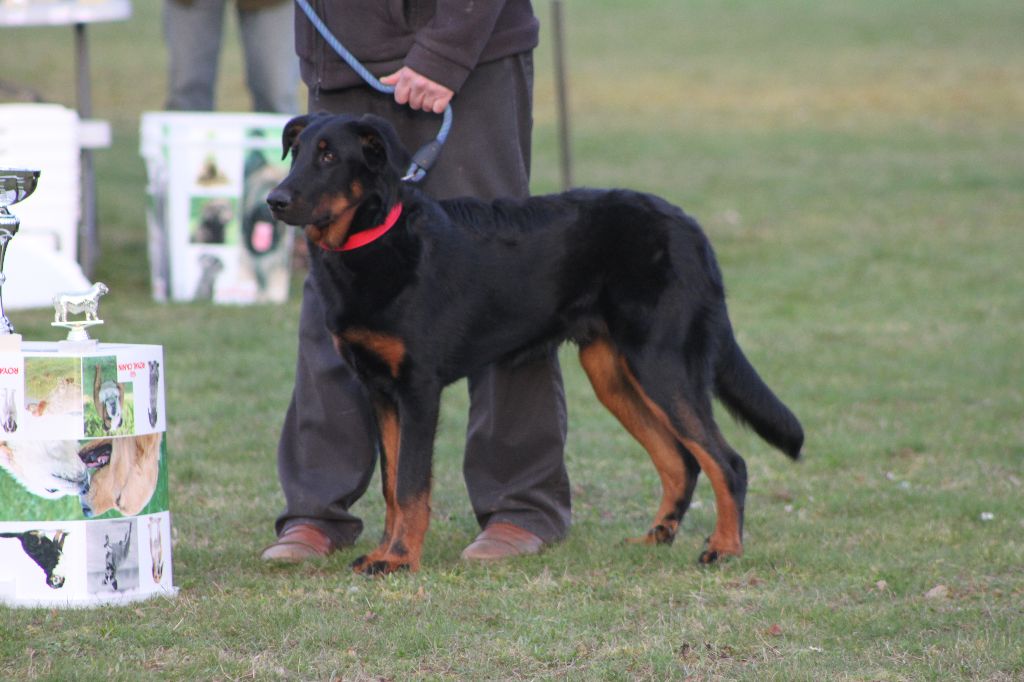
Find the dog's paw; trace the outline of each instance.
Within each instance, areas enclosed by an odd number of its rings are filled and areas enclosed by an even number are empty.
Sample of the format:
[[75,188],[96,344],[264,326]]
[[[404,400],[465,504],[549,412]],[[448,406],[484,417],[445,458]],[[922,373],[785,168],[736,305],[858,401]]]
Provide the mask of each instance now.
[[409,571],[414,570],[412,564],[406,561],[382,558],[376,559],[369,555],[365,555],[356,559],[351,566],[354,572],[370,577],[386,575],[400,571]]
[[717,542],[715,538],[711,537],[706,541],[707,547],[700,555],[698,560],[701,565],[709,565],[716,564],[730,557],[737,557],[742,556],[743,550],[741,545],[733,545]]
[[627,538],[626,542],[632,544],[655,545],[671,545],[674,541],[676,534],[676,528],[663,524],[658,524],[647,531],[645,535],[639,537]]

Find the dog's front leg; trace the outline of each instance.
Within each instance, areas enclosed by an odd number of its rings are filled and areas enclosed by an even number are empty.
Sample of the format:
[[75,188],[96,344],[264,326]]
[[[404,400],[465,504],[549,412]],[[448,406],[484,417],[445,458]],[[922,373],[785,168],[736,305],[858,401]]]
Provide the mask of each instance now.
[[434,434],[436,429],[440,390],[421,391],[411,396],[403,396],[397,405],[388,399],[375,400],[381,454],[382,484],[386,507],[385,529],[381,544],[369,554],[358,558],[352,565],[354,571],[367,575],[382,575],[405,569],[415,571],[419,568],[423,542],[429,523],[430,509],[431,467]]

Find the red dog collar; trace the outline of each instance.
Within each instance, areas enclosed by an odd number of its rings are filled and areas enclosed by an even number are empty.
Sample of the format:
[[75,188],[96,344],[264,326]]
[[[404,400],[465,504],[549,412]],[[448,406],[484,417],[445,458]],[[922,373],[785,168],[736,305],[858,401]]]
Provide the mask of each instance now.
[[339,251],[347,251],[356,249],[366,245],[378,239],[390,230],[397,222],[402,212],[403,206],[400,202],[393,206],[386,217],[384,223],[369,229],[350,235],[340,247],[334,248],[326,246],[322,243],[320,245],[324,250]]

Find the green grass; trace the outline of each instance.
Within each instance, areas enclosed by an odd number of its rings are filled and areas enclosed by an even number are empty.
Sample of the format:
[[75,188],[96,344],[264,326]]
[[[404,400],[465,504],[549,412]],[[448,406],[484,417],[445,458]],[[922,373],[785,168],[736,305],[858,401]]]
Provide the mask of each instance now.
[[[97,154],[102,250],[97,277],[110,285],[101,339],[161,344],[165,347],[176,598],[86,611],[0,610],[0,679],[467,679],[1014,680],[1024,678],[1024,268],[1024,41],[1024,5],[1010,0],[807,0],[578,1],[566,3],[576,182],[593,186],[628,186],[664,194],[701,220],[716,246],[729,289],[732,318],[747,355],[802,419],[808,435],[805,460],[795,466],[723,417],[727,437],[747,458],[751,475],[744,557],[706,571],[694,562],[714,522],[712,491],[704,480],[673,548],[626,547],[619,541],[646,528],[658,497],[657,477],[641,451],[594,400],[569,348],[563,355],[572,426],[567,458],[574,491],[574,525],[569,539],[539,556],[488,567],[461,564],[458,554],[476,531],[459,470],[467,400],[462,385],[448,391],[438,439],[433,520],[420,573],[370,581],[350,574],[346,565],[380,536],[383,511],[376,484],[356,508],[368,525],[356,548],[304,567],[270,568],[256,559],[282,503],[273,460],[278,428],[290,394],[298,304],[244,308],[150,303],[144,223],[144,170],[137,154],[138,114],[162,106],[164,64],[157,3],[137,3],[132,22],[92,29],[96,115],[114,123],[114,147]],[[72,104],[70,30],[4,30],[4,53],[26,55],[4,67],[4,79],[33,87],[50,99]],[[538,192],[556,190],[558,177],[548,35],[538,59],[534,186]],[[227,45],[220,102],[225,111],[247,108],[235,42]],[[48,312],[13,312],[14,322],[28,338],[53,338]]]

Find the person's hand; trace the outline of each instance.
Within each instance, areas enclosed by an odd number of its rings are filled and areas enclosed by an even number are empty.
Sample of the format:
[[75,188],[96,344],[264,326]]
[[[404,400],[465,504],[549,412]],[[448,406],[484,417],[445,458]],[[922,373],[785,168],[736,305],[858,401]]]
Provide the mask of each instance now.
[[445,110],[453,96],[454,92],[448,88],[425,77],[408,67],[402,67],[400,70],[381,79],[382,84],[395,86],[394,99],[400,105],[408,104],[411,108],[439,114]]

